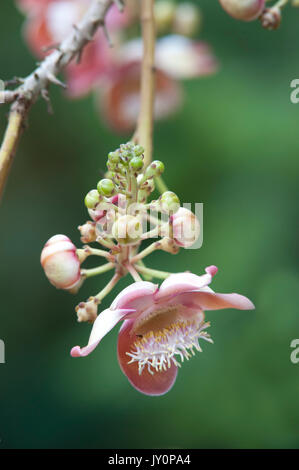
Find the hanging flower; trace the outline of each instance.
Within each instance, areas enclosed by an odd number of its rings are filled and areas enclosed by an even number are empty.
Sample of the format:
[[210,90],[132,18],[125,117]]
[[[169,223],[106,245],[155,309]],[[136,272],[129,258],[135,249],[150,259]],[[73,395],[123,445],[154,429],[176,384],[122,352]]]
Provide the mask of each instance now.
[[204,310],[215,310],[227,308],[233,308],[243,310],[253,309],[254,306],[250,300],[240,294],[218,294],[208,287],[217,271],[216,266],[206,267],[206,274],[199,276],[189,273],[173,274],[162,283],[160,287],[150,282],[142,281],[134,283],[122,291],[116,298],[110,308],[100,314],[94,324],[87,347],[82,348],[75,346],[70,353],[74,357],[87,356],[96,348],[103,337],[120,321],[124,321],[118,336],[118,359],[121,369],[133,386],[139,391],[148,395],[160,395],[166,393],[174,384],[180,363],[194,355],[194,350],[201,351],[199,340],[212,341],[206,330],[209,326],[205,321]]
[[[84,96],[93,90],[97,92],[97,106],[107,123],[118,132],[131,132],[136,123],[140,105],[140,81],[142,50],[142,39],[126,40],[126,30],[134,20],[133,10],[139,5],[129,3],[122,14],[114,5],[109,11],[107,17],[107,27],[114,46],[110,47],[102,29],[97,32],[94,39],[85,48],[78,64],[75,60],[66,67],[67,93],[70,98],[77,98]],[[179,81],[214,74],[217,70],[217,62],[209,46],[201,41],[194,41],[187,37],[177,34],[170,34],[158,39],[156,46],[156,84],[155,119],[164,119],[177,110],[181,104],[183,95]],[[42,57],[50,52],[51,47],[57,47],[82,17],[89,5],[89,0],[17,0],[27,15],[24,31],[25,39],[36,56]],[[176,21],[172,30],[177,31]],[[181,17],[177,6],[177,14]]]

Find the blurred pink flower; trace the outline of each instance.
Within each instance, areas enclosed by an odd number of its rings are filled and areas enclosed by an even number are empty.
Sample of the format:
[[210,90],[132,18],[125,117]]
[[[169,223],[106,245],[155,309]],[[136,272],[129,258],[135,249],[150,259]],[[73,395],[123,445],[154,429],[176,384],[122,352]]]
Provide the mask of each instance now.
[[[98,107],[106,122],[118,132],[128,132],[132,130],[136,123],[140,105],[140,78],[142,51],[143,47],[141,38],[126,41],[123,32],[124,28],[130,25],[134,16],[128,7],[124,13],[120,13],[115,5],[109,11],[107,17],[107,27],[111,35],[114,47],[109,47],[107,39],[100,29],[92,42],[88,44],[84,50],[79,65],[74,61],[66,68],[67,90],[68,95],[73,98],[84,96],[94,89],[99,91],[97,102]],[[156,49],[156,86],[155,119],[164,118],[175,112],[182,102],[182,91],[179,84],[179,80],[189,79],[214,74],[218,67],[216,59],[208,45],[200,41],[195,41],[180,35],[169,35],[157,40]],[[18,0],[18,3],[28,15],[24,30],[25,38],[31,49],[37,56],[41,57],[49,53],[47,49],[60,43],[82,16],[89,5],[89,0]]]
[[[161,119],[167,117],[178,109],[182,101],[182,91],[178,80],[190,79],[213,74],[217,71],[218,64],[209,46],[202,42],[197,42],[178,35],[170,35],[158,40],[156,44],[156,84],[155,119]],[[114,61],[115,65],[113,72],[103,84],[102,93],[99,100],[99,106],[111,126],[118,131],[126,132],[131,131],[136,123],[140,105],[140,81],[142,52],[143,48],[141,39],[135,39],[125,43],[119,47]]]
[[198,341],[202,339],[212,342],[205,329],[210,325],[205,322],[204,311],[231,308],[243,310],[253,309],[254,306],[250,300],[240,294],[218,294],[208,287],[217,271],[216,266],[206,267],[206,274],[200,276],[190,273],[181,273],[170,275],[159,287],[151,282],[140,281],[133,284],[123,290],[116,298],[109,309],[102,312],[96,320],[93,326],[88,345],[81,349],[78,345],[71,350],[72,357],[81,357],[89,355],[98,345],[102,338],[120,321],[124,321],[118,336],[118,358],[121,369],[133,386],[139,391],[148,395],[161,395],[169,391],[175,381],[180,360],[189,359],[194,353],[193,349],[201,351]]

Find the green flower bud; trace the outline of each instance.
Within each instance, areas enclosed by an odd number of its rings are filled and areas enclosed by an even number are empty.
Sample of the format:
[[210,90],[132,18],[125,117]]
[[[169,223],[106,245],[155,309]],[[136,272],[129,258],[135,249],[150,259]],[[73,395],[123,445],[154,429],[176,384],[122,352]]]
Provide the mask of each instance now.
[[110,152],[108,155],[108,159],[111,164],[118,164],[120,161],[120,156],[118,151],[114,151],[116,152]]
[[142,170],[143,166],[143,160],[139,157],[136,156],[131,159],[130,164],[129,164],[131,169],[136,172],[138,172]]
[[101,201],[101,197],[96,189],[89,191],[85,198],[85,204],[88,209],[94,209],[97,204]]
[[112,180],[106,178],[101,180],[100,180],[97,186],[98,193],[99,193],[107,197],[108,197],[112,196],[115,190],[115,186]]
[[137,144],[134,148],[134,151],[135,155],[140,157],[141,156],[144,154],[144,148],[142,146],[138,145]]
[[161,161],[155,160],[148,166],[145,172],[145,177],[147,178],[156,177],[160,176],[163,173],[165,168],[163,163]]
[[161,208],[166,211],[169,212],[175,213],[179,210],[180,206],[180,201],[178,197],[175,193],[170,191],[165,191],[160,198]]

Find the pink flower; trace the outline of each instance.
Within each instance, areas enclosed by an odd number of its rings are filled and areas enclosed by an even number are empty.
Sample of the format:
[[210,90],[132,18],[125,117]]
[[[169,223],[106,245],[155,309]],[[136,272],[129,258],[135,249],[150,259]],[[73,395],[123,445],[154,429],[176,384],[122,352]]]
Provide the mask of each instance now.
[[[58,45],[70,32],[75,24],[81,19],[90,4],[89,0],[45,0],[41,1],[37,0],[18,1],[20,5],[28,15],[24,30],[25,38],[35,55],[42,57],[50,52],[45,50],[54,45]],[[66,72],[68,83],[68,94],[74,98],[87,94],[100,79],[107,74],[111,67],[113,54],[102,31],[100,30],[93,41],[87,45],[82,55],[80,63],[73,62],[67,67]],[[129,16],[125,13],[120,13],[115,5],[109,11],[107,15],[107,26],[110,32],[120,29],[127,25],[129,21]]]
[[[99,107],[109,125],[118,132],[131,132],[136,124],[140,106],[140,86],[141,64],[137,61],[133,62],[128,62],[116,67],[113,72],[103,84],[103,93],[99,95]],[[182,101],[182,93],[179,84],[162,71],[156,68],[156,84],[155,107],[154,113],[156,119],[160,119],[165,118],[177,110]]]
[[[215,58],[209,46],[202,42],[196,42],[179,35],[170,35],[156,41],[156,84],[155,119],[163,119],[176,111],[182,102],[182,92],[178,81],[181,80],[210,75],[216,72],[218,66]],[[136,123],[140,105],[140,79],[142,52],[143,48],[141,39],[135,39],[127,42],[119,48],[113,71],[104,84],[104,92],[100,99],[100,106],[111,127],[120,132],[127,132],[132,130]]]
[[118,338],[118,358],[121,369],[133,386],[139,391],[148,395],[161,395],[169,391],[175,381],[180,360],[189,359],[195,350],[202,351],[198,341],[201,339],[212,342],[206,330],[209,324],[205,322],[204,310],[216,310],[226,308],[234,308],[242,310],[254,309],[254,306],[250,300],[238,294],[218,294],[208,287],[217,271],[216,266],[206,267],[206,274],[199,276],[189,273],[181,273],[170,275],[159,287],[151,282],[140,281],[133,284],[123,290],[116,298],[109,309],[102,312],[95,321],[87,346],[83,348],[77,346],[72,349],[71,353],[72,357],[83,357],[88,355],[96,348],[103,337],[120,321],[124,321],[120,330]]
[[[102,30],[98,31],[93,41],[85,47],[79,65],[75,60],[66,67],[67,93],[71,98],[81,97],[93,90],[98,91],[98,106],[106,122],[117,132],[130,132],[135,127],[140,106],[140,78],[142,51],[142,40],[139,38],[127,41],[123,29],[136,20],[136,5],[127,4],[124,13],[120,13],[115,5],[110,9],[107,16],[107,25],[114,47],[110,47]],[[158,39],[156,45],[156,84],[155,119],[163,119],[174,113],[182,103],[182,92],[179,81],[214,74],[219,66],[209,46],[203,42],[195,41],[181,35],[172,34]],[[49,48],[60,43],[82,17],[89,5],[89,0],[18,0],[18,3],[27,14],[24,32],[26,40],[32,50],[39,58],[51,52]]]
[[49,280],[56,288],[71,291],[75,291],[81,286],[80,262],[76,252],[77,250],[75,246],[67,236],[63,235],[56,235],[48,240],[43,249],[41,255],[41,263],[46,275]]

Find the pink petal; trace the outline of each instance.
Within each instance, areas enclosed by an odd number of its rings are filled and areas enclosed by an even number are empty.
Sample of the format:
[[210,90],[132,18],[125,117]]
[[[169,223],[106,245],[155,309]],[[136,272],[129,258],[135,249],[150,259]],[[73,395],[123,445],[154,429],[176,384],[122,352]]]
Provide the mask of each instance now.
[[99,315],[94,323],[89,340],[87,347],[80,348],[79,346],[72,348],[71,353],[71,357],[84,357],[90,354],[97,346],[103,337],[121,320],[132,313],[134,313],[134,310],[123,309],[115,310],[106,309]]
[[[132,131],[136,123],[140,107],[140,62],[126,62],[115,68],[106,83],[106,87],[99,101],[101,113],[105,116],[105,120],[112,128],[118,132],[128,132]],[[182,100],[182,93],[179,85],[160,70],[156,69],[156,89],[155,112],[155,119],[162,119],[175,112],[180,105]]]
[[161,301],[169,297],[178,295],[187,291],[193,291],[201,289],[211,283],[213,277],[216,273],[218,269],[214,266],[206,268],[206,274],[199,276],[189,272],[173,274],[168,277],[161,285],[159,291],[155,297],[155,301]]
[[94,85],[109,72],[112,62],[112,53],[102,32],[100,31],[97,35],[94,41],[88,44],[84,50],[79,64],[75,62],[70,63],[66,69],[68,88],[67,92],[70,97],[75,98],[85,95],[90,92]]
[[53,0],[17,0],[16,2],[19,7],[22,11],[31,13],[34,12],[34,13],[44,7]]
[[132,386],[140,392],[147,395],[154,396],[162,395],[166,393],[171,389],[175,382],[177,374],[177,367],[173,364],[167,371],[159,372],[155,372],[152,376],[145,367],[141,375],[139,375],[137,363],[128,364],[130,359],[126,353],[132,349],[132,342],[134,342],[136,338],[135,336],[130,336],[130,332],[133,322],[128,319],[123,325],[119,333],[118,342],[118,360],[122,371],[127,377]]
[[251,310],[255,308],[254,304],[246,297],[235,293],[227,294],[216,293],[206,287],[204,291],[196,292],[187,292],[178,296],[176,296],[173,300],[180,304],[194,308],[199,308],[202,310],[216,310],[228,308],[232,308],[242,310]]
[[133,309],[137,310],[141,309],[143,310],[153,305],[154,301],[154,295],[159,287],[151,282],[143,281],[139,281],[141,282],[136,282],[127,287],[116,297],[111,306],[112,309]]
[[106,19],[107,27],[109,30],[120,29],[125,27],[131,22],[130,14],[129,16],[127,7],[123,12],[120,12],[117,6],[113,5],[108,11]]
[[[44,14],[40,14],[28,18],[24,25],[24,35],[27,43],[34,54],[39,57],[43,57],[48,54],[43,51],[44,47],[45,48],[52,45],[54,41],[47,27],[45,16]],[[51,51],[47,52],[50,53]]]
[[156,66],[173,78],[178,80],[189,79],[212,74],[216,72],[218,67],[217,62],[210,48],[206,43],[193,41],[192,40],[181,35],[167,35],[157,41],[156,56]]

